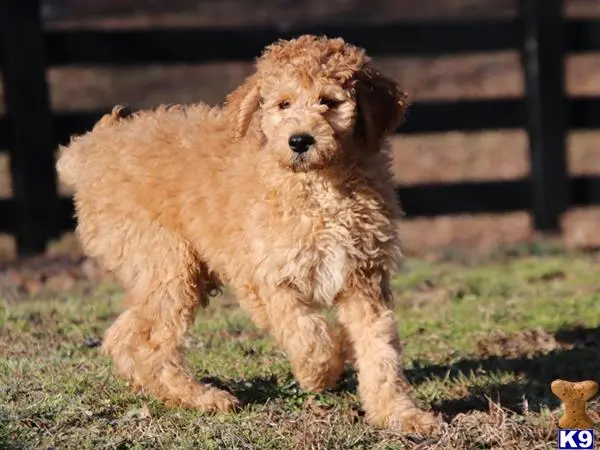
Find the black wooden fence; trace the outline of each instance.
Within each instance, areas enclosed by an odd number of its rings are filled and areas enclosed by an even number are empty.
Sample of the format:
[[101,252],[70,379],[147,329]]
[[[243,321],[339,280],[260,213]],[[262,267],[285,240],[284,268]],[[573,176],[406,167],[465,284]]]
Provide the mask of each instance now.
[[209,61],[250,60],[267,44],[275,40],[310,33],[342,36],[354,44],[365,47],[371,55],[431,55],[520,50],[526,83],[526,97],[454,102],[424,102],[413,105],[407,122],[398,132],[419,133],[452,130],[527,129],[530,145],[531,175],[527,178],[509,181],[442,183],[398,187],[407,217],[470,213],[496,213],[531,210],[537,230],[559,232],[560,215],[571,205],[600,204],[600,177],[568,177],[564,136],[569,129],[600,128],[600,98],[566,98],[564,91],[564,54],[600,51],[600,21],[563,19],[563,0],[519,0],[520,10],[516,18],[462,22],[404,22],[381,25],[316,25],[298,29],[261,28],[243,29],[174,29],[119,31],[80,30],[42,32],[39,16],[39,0],[0,0],[0,60],[6,97],[6,115],[0,118],[0,148],[10,151],[14,198],[0,200],[0,232],[15,233],[21,255],[42,251],[47,241],[73,226],[71,199],[58,199],[52,154],[57,142],[66,142],[70,135],[88,130],[103,111],[91,111],[72,114],[53,114],[49,104],[45,73],[47,66],[98,64],[201,63]]

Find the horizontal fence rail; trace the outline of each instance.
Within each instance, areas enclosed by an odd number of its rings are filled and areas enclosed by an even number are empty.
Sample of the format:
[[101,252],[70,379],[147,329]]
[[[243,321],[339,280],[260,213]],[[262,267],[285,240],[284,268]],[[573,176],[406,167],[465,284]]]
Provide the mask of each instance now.
[[[526,129],[526,106],[524,100],[519,98],[502,99],[449,101],[425,101],[413,104],[409,109],[406,123],[395,131],[400,134],[445,132],[449,130],[471,132],[489,130]],[[91,129],[94,123],[110,109],[91,111],[58,112],[53,114],[56,142],[62,144],[67,143],[72,135],[81,134]],[[579,130],[600,129],[600,97],[589,97],[572,97],[567,100],[567,122],[570,129]],[[10,146],[10,122],[8,118],[0,116],[0,153]]]
[[299,28],[268,27],[225,29],[179,29],[101,30],[48,31],[45,35],[45,46],[48,63],[53,66],[95,64],[128,65],[157,63],[166,64],[235,61],[248,61],[254,59],[266,46],[279,39],[292,38],[302,34],[321,34],[333,37],[340,36],[354,44],[368,49],[369,54],[381,56],[453,54],[513,50],[521,44],[522,38],[518,22],[503,20],[483,20],[476,22],[405,22],[371,25],[352,25],[325,24]]
[[[397,193],[406,215],[412,217],[431,217],[464,213],[489,214],[518,212],[530,209],[532,205],[530,194],[530,179],[509,180],[432,183],[399,187]],[[573,206],[600,205],[600,176],[577,176],[569,180],[572,197]],[[71,230],[75,225],[73,217],[74,212],[72,200],[65,198],[60,200],[57,211],[58,228],[62,231]],[[0,232],[11,233],[15,228],[14,212],[15,202],[9,199],[0,199]]]
[[[490,129],[506,129],[523,128],[525,124],[525,115],[524,104],[521,99],[501,99],[499,100],[473,100],[446,102],[422,102],[412,105],[409,109],[406,123],[397,130],[398,133],[415,133],[438,132],[451,130],[466,131],[474,131]],[[82,133],[90,129],[99,118],[110,110],[74,112],[59,112],[54,114],[54,120],[57,142],[64,143],[68,141],[70,135]],[[0,148],[8,146],[10,125],[6,118],[0,118]],[[589,122],[589,117],[585,119]],[[600,110],[600,101],[598,105]]]
[[[523,22],[519,19],[502,20],[481,20],[474,22],[459,22],[451,21],[398,23],[375,25],[339,25],[325,24],[309,27],[292,29],[280,27],[243,28],[235,29],[171,29],[167,28],[146,30],[57,30],[44,33],[45,50],[47,63],[52,66],[79,65],[109,65],[170,64],[237,61],[253,60],[265,46],[279,39],[291,38],[306,33],[342,37],[359,46],[367,48],[370,54],[376,56],[430,56],[517,50],[523,42]],[[594,52],[600,50],[600,22],[596,21],[571,19],[565,22],[565,48],[572,53]],[[201,45],[208,41],[212,45]]]
[[[290,29],[279,27],[244,28],[228,30],[224,29],[163,29],[115,31],[97,30],[64,30],[48,31],[44,33],[44,44],[47,64],[51,66],[82,65],[108,65],[171,64],[254,60],[264,47],[278,39],[289,38],[307,33],[340,36],[357,45],[367,48],[370,54],[376,56],[431,56],[518,50],[523,42],[523,22],[519,19],[504,20],[480,20],[476,22],[404,22],[376,25],[322,25],[304,28]],[[572,19],[565,21],[565,47],[570,54],[600,51],[600,21]],[[0,47],[5,45],[0,37]],[[208,41],[212,45],[201,45]],[[3,62],[0,56],[0,69]]]

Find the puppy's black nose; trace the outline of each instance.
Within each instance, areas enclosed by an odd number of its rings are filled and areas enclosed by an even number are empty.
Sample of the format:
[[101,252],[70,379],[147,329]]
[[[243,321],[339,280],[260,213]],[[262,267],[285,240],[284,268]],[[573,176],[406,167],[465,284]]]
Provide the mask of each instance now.
[[298,154],[306,152],[315,142],[314,137],[308,134],[297,134],[290,137],[288,143],[291,150]]

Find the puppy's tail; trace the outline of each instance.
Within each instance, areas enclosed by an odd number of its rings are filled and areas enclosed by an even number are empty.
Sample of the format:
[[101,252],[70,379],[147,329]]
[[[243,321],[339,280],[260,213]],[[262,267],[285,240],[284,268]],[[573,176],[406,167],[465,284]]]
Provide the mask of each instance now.
[[117,105],[112,109],[111,113],[106,114],[93,126],[93,131],[103,128],[107,128],[116,124],[122,120],[132,116],[132,111],[128,108],[121,105]]
[[79,162],[76,157],[76,150],[71,146],[59,146],[59,155],[56,164],[56,168],[59,180],[67,186],[74,189],[76,182]]
[[[56,165],[57,174],[60,180],[69,187],[75,187],[77,179],[77,174],[79,173],[80,157],[78,150],[78,143],[84,136],[73,137],[69,145],[59,147],[59,156]],[[120,105],[114,107],[111,113],[105,114],[94,126],[92,132],[101,129],[113,126],[122,120],[128,117],[132,114],[130,110]]]

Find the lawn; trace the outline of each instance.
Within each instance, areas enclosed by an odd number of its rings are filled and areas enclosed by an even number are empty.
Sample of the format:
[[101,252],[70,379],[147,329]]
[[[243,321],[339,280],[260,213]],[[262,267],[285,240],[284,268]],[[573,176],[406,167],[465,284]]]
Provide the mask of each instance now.
[[[427,440],[391,433],[365,425],[356,394],[355,375],[349,370],[335,391],[315,396],[300,390],[294,382],[287,361],[268,336],[254,328],[227,291],[200,314],[186,342],[189,359],[198,378],[211,379],[235,392],[245,402],[241,412],[229,415],[208,415],[184,408],[168,409],[153,399],[132,394],[124,382],[112,374],[110,362],[98,353],[102,333],[119,312],[120,290],[107,282],[87,289],[80,288],[49,298],[5,298],[0,316],[0,448],[86,449],[90,448],[267,449],[480,449],[556,449],[556,423],[561,412],[560,405],[548,387],[554,378],[576,380],[600,377],[600,254],[574,253],[535,245],[466,262],[453,258],[438,262],[409,259],[393,282],[408,375],[416,387],[418,398],[442,414],[448,424],[440,440]],[[590,402],[591,415],[597,420],[600,403]]]

